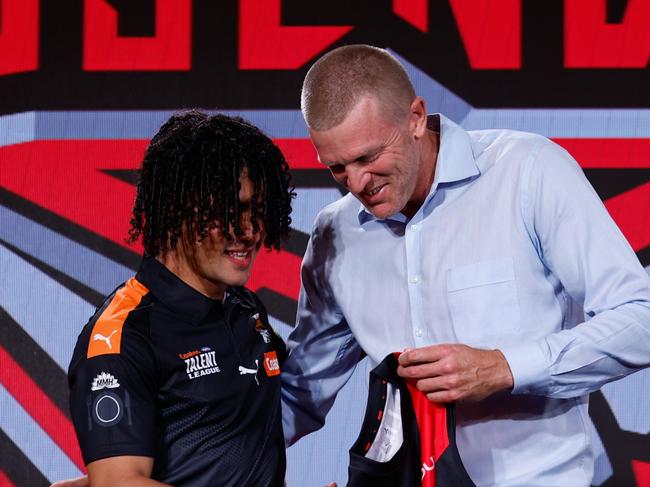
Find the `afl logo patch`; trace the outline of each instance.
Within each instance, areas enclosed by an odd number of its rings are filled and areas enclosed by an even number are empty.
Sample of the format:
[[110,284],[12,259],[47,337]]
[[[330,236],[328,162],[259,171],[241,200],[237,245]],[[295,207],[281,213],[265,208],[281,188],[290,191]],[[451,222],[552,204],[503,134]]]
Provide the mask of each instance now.
[[124,405],[122,399],[116,394],[109,391],[105,391],[95,397],[92,406],[92,417],[95,423],[105,427],[112,426],[120,422],[124,414]]

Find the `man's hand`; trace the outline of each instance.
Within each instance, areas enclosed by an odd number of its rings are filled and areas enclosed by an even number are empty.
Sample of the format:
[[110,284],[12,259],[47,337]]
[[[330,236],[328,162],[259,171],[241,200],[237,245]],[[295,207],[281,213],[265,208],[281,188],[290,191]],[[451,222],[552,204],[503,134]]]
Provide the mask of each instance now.
[[84,476],[73,479],[65,480],[56,482],[49,487],[89,487],[89,480],[87,476]]
[[399,356],[398,375],[408,379],[414,379],[418,389],[424,392],[429,400],[443,403],[469,401],[479,401],[496,392],[512,388],[514,383],[509,366],[501,351],[476,349],[463,344],[443,344],[408,350]]

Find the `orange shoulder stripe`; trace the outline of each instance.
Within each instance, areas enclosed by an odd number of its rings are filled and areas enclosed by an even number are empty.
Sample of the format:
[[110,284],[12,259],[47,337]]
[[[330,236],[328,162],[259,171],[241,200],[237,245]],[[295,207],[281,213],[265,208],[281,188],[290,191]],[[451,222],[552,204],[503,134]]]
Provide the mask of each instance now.
[[121,338],[124,322],[128,315],[141,301],[144,295],[148,293],[148,289],[134,278],[130,278],[122,288],[117,291],[110,303],[97,320],[92,330],[87,352],[87,358],[107,354],[119,354],[121,347]]

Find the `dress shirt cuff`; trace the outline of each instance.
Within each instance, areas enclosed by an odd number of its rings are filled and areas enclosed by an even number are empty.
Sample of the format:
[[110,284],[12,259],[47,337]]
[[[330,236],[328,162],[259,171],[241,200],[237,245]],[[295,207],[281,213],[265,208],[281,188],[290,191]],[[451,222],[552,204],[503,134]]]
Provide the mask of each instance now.
[[541,390],[550,383],[550,371],[547,359],[543,351],[538,342],[525,342],[523,343],[500,348],[507,361],[513,376],[513,394],[523,394]]

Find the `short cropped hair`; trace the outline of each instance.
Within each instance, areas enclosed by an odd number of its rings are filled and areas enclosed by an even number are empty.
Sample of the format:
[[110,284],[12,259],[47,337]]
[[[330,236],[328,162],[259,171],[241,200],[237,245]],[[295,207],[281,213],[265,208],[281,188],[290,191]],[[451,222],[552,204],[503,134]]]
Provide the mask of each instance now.
[[308,72],[303,83],[301,98],[301,109],[308,127],[314,130],[327,130],[340,124],[363,96],[375,96],[387,111],[387,115],[398,121],[408,113],[408,108],[415,97],[415,91],[406,71],[399,61],[386,50],[367,45],[350,45],[335,49],[318,59]]
[[266,234],[264,244],[268,248],[280,249],[281,242],[288,238],[290,227],[291,200],[294,196],[288,164],[279,148],[256,127],[241,118],[222,115],[209,115],[196,109],[172,115],[152,139],[145,153],[139,176],[128,241],[133,242],[141,238],[145,253],[151,256],[176,248],[178,240],[185,235],[200,240],[206,237],[210,229],[219,224],[227,239],[231,239],[230,230],[237,236],[243,233],[240,224],[241,213],[239,197],[241,186],[239,179],[244,167],[253,185],[254,193],[251,200],[251,223],[255,231],[259,231],[258,216],[262,220]]

